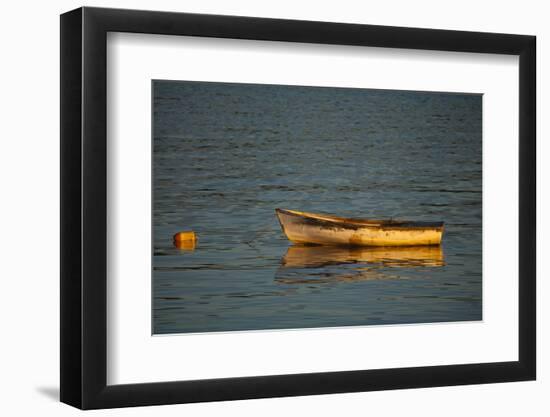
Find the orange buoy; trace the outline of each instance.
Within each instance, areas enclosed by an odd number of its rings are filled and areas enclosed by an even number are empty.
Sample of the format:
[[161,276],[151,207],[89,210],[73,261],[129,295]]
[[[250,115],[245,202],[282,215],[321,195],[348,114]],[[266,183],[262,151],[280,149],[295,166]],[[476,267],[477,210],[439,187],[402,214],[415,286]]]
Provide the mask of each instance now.
[[174,246],[181,249],[190,250],[194,250],[196,245],[196,234],[192,231],[182,231],[177,233],[173,236],[173,240]]

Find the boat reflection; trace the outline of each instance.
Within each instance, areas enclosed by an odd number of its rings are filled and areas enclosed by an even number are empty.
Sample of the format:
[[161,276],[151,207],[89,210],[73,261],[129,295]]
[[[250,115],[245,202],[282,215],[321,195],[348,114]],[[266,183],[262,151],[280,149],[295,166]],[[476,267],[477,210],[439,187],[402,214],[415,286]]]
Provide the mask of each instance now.
[[310,246],[294,245],[289,248],[281,261],[275,280],[280,283],[290,284],[309,283],[345,282],[369,280],[392,279],[403,278],[397,271],[392,271],[385,268],[406,268],[441,267],[445,265],[443,250],[441,246],[393,247],[349,247],[327,246]]
[[444,265],[443,251],[440,245],[434,246],[400,247],[349,247],[327,246],[302,246],[296,245],[290,247],[280,263],[284,267],[302,268],[319,267],[335,264],[352,263],[375,263],[393,267],[431,266],[431,267]]

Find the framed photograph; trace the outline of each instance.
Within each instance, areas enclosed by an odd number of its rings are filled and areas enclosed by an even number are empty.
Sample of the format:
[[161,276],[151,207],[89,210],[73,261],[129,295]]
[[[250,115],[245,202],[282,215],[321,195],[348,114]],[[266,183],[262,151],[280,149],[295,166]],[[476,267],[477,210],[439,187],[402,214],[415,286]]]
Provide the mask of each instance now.
[[535,37],[531,36],[241,17],[95,8],[82,8],[61,15],[61,402],[88,409],[534,380],[536,375]]

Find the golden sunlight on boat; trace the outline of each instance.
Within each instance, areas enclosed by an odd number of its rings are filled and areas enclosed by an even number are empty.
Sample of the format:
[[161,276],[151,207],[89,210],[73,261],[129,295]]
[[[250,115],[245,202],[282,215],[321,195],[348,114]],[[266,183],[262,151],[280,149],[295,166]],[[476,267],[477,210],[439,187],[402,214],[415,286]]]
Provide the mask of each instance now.
[[312,213],[282,209],[276,209],[276,213],[283,231],[289,240],[298,244],[339,245],[344,246],[402,246],[437,245],[441,243],[444,227],[443,222],[425,222],[402,220],[384,220],[345,218],[331,215]]

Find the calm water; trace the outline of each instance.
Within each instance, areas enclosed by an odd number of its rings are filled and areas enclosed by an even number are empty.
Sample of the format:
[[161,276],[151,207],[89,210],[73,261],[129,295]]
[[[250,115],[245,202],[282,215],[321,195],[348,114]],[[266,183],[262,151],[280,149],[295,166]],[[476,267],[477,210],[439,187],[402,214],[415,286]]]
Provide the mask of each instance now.
[[[155,81],[153,85],[153,149],[154,247],[153,270],[153,333],[173,333],[482,320],[482,184],[481,95],[470,95],[368,90],[213,83]],[[350,216],[445,221],[446,228],[442,248],[364,249],[293,247],[281,231],[273,209],[277,207]],[[176,249],[172,245],[172,235],[179,230],[195,230],[199,239],[195,250]]]

